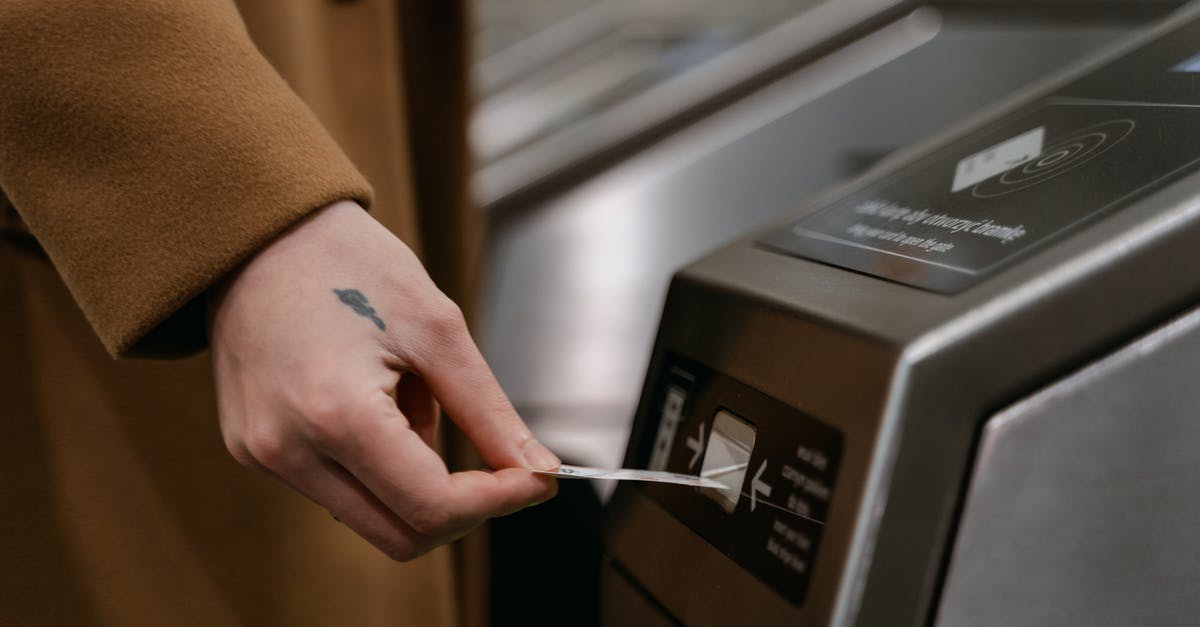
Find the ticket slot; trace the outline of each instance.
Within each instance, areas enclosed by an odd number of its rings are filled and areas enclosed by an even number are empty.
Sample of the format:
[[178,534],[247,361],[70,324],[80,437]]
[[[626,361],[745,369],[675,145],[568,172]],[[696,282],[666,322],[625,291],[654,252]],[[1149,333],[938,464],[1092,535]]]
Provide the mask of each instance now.
[[[654,404],[658,420],[637,462],[653,469],[652,460],[669,472],[708,475],[726,485],[726,489],[684,488],[649,485],[639,487],[695,533],[796,606],[803,606],[831,502],[844,439],[839,431],[798,410],[729,377],[674,354],[662,368]],[[680,398],[681,381],[688,381],[686,398]]]

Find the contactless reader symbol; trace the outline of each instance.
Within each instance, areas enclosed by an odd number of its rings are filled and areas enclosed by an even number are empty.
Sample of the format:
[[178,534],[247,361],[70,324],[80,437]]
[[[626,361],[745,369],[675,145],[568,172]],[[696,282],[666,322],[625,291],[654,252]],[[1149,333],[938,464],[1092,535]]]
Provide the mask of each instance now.
[[1054,141],[1037,155],[1005,171],[997,177],[988,178],[974,185],[971,192],[974,197],[984,199],[1002,196],[1031,187],[1055,178],[1081,166],[1104,153],[1123,140],[1132,132],[1136,125],[1132,119],[1117,119],[1089,126]]

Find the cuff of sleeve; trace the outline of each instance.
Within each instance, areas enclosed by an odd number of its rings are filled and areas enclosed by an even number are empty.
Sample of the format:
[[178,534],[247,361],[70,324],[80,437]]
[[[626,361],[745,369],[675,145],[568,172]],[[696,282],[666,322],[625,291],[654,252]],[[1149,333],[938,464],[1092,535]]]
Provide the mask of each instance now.
[[185,265],[195,270],[175,275],[170,285],[163,285],[160,291],[149,285],[142,300],[137,295],[107,316],[93,319],[93,325],[109,352],[116,357],[167,359],[187,356],[207,348],[207,296],[209,289],[294,224],[312,212],[341,200],[352,200],[364,207],[368,205],[371,195],[370,187],[347,184],[291,206],[278,206],[274,212],[256,214],[257,220],[249,224],[229,224],[220,229],[224,234],[209,254],[199,254],[193,249],[194,259],[183,259]]

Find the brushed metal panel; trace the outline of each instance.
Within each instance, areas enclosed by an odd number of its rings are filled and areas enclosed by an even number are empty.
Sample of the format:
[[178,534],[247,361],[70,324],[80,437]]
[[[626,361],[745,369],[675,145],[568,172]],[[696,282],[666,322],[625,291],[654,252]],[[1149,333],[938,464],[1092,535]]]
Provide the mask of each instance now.
[[1200,360],[1200,309],[1193,312],[993,417],[987,424],[940,605],[937,625],[1192,625],[1200,614],[1200,484],[1200,389],[1194,376]]

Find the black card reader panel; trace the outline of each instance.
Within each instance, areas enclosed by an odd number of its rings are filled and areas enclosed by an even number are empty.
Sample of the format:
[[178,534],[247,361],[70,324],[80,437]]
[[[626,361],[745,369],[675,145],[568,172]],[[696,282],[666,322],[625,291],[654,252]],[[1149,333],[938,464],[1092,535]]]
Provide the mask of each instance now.
[[713,478],[739,487],[724,491],[655,484],[640,486],[647,494],[705,540],[793,604],[802,607],[830,507],[843,443],[840,431],[788,405],[694,361],[671,354],[658,373],[653,400],[647,407],[654,416],[638,416],[652,427],[643,432],[651,436],[639,443],[635,465],[694,475],[706,470]]

